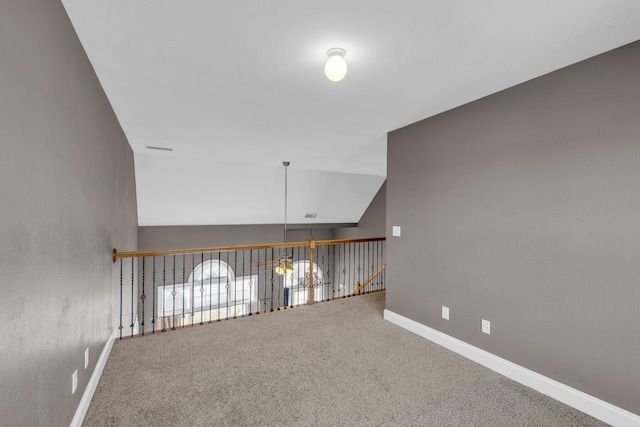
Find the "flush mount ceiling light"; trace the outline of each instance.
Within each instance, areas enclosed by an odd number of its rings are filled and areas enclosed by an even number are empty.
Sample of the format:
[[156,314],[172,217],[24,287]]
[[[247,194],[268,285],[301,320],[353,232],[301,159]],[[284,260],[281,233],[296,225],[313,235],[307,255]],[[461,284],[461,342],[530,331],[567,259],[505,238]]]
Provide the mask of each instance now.
[[345,60],[346,51],[341,48],[332,48],[327,53],[329,57],[325,65],[325,73],[328,79],[334,82],[341,81],[345,76],[347,72],[347,64]]

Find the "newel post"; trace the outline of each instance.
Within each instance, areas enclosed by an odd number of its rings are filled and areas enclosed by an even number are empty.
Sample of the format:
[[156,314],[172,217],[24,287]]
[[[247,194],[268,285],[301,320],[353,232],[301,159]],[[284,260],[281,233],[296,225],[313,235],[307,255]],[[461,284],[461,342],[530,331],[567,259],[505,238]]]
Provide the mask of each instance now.
[[313,262],[314,256],[314,250],[316,246],[313,236],[310,236],[308,245],[309,251],[309,272],[308,293],[307,304],[314,304],[315,300],[314,295],[315,297],[314,286],[314,273],[313,269],[314,261]]

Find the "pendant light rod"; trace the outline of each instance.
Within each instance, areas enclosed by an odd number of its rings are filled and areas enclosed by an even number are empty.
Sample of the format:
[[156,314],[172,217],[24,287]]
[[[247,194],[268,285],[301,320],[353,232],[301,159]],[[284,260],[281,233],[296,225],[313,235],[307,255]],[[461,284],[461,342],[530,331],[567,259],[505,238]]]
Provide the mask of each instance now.
[[284,161],[283,164],[285,168],[285,189],[284,196],[285,194],[284,211],[284,243],[288,242],[287,241],[287,202],[288,196],[287,192],[288,188],[288,184],[287,169],[290,164],[290,162],[288,161]]

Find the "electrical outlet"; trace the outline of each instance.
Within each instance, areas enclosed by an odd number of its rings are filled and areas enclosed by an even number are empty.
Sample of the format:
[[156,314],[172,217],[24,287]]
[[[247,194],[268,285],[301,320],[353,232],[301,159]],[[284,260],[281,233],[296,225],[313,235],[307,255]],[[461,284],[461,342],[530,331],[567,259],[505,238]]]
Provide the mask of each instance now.
[[86,369],[88,368],[89,362],[89,348],[86,348],[85,352],[84,367]]
[[483,319],[482,320],[482,332],[486,334],[490,334],[490,321]]
[[396,237],[400,237],[401,235],[401,227],[399,226],[393,226],[392,229],[392,236]]
[[445,306],[442,306],[442,318],[448,320],[449,320],[449,308]]
[[78,373],[77,369],[73,372],[72,377],[72,394],[74,394],[77,389],[78,385]]

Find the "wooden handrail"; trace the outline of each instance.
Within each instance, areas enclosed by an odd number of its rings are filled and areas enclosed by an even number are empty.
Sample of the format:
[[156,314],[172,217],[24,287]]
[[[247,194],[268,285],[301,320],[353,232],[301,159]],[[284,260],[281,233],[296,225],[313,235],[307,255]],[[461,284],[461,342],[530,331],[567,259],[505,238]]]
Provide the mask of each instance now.
[[114,247],[113,252],[113,262],[115,263],[117,259],[128,258],[135,258],[157,256],[197,253],[216,252],[225,252],[249,250],[256,250],[276,248],[305,247],[310,247],[312,240],[315,246],[322,245],[329,245],[355,243],[374,241],[382,241],[387,239],[384,237],[376,238],[350,239],[325,240],[317,241],[310,239],[310,241],[269,244],[245,245],[196,248],[168,250],[142,251],[118,252]]
[[384,265],[370,277],[361,284],[357,285],[356,289],[352,295],[357,295],[365,287],[377,276],[383,271],[386,269],[386,265]]
[[319,245],[332,245],[336,244],[355,243],[366,242],[383,241],[387,239],[384,237],[379,237],[375,238],[371,238],[351,239],[325,240],[315,241],[316,246]]

